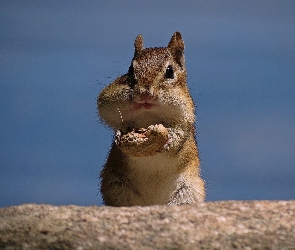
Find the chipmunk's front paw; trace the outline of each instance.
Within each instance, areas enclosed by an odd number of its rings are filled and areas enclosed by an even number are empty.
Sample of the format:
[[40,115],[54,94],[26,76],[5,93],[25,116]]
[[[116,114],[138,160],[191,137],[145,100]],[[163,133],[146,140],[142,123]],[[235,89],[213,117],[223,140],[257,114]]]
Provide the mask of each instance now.
[[165,151],[178,150],[180,143],[184,137],[184,133],[183,130],[180,129],[168,128],[168,138],[167,142],[164,146]]
[[122,134],[122,131],[117,131],[116,136],[115,142],[120,148],[123,152],[129,155],[138,157],[147,156],[151,156],[156,154],[160,152],[164,149],[164,145],[167,143],[168,137],[168,130],[161,124],[155,124],[157,125],[152,125],[147,128],[142,128],[134,130],[126,134]]

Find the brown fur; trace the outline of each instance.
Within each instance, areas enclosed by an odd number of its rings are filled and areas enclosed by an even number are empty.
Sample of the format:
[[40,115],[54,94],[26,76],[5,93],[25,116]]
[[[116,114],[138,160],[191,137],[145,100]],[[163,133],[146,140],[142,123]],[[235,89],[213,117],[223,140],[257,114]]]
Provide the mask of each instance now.
[[[106,205],[119,206],[166,204],[183,204],[203,201],[205,197],[204,183],[199,174],[199,160],[194,128],[195,119],[193,102],[186,81],[186,72],[184,56],[184,43],[179,32],[175,32],[166,48],[144,48],[142,35],[137,36],[134,44],[135,50],[134,56],[128,73],[119,77],[102,91],[98,97],[98,111],[102,120],[117,132],[116,140],[113,144],[106,163],[101,174],[102,183],[101,188],[102,195]],[[155,140],[156,135],[168,134],[168,140]],[[126,141],[119,140],[127,136]],[[129,141],[129,134],[131,139],[136,141]],[[152,146],[157,143],[164,143],[158,145]]]

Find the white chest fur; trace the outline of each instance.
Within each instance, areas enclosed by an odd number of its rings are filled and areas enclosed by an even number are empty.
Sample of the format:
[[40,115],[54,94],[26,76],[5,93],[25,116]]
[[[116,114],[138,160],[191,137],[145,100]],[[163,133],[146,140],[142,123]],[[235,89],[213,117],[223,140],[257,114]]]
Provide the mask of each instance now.
[[166,204],[170,197],[171,193],[175,188],[177,179],[179,175],[177,168],[177,157],[172,157],[163,152],[153,156],[145,157],[129,157],[128,163],[130,171],[127,175],[128,179],[133,183],[135,189],[139,191],[140,195],[139,200],[140,205],[151,204]]

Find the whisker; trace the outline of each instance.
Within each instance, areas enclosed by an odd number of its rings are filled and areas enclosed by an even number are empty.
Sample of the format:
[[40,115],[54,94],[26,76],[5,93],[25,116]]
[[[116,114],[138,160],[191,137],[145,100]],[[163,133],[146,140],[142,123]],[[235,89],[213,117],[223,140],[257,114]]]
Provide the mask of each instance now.
[[120,115],[121,121],[124,122],[122,114],[119,108],[117,108],[118,111]]

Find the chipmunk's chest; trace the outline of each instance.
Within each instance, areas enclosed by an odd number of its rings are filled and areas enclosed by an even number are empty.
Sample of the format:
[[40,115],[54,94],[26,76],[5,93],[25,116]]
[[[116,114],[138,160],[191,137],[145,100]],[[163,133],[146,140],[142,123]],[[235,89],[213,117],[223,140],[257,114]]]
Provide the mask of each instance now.
[[151,204],[166,204],[168,201],[172,191],[175,189],[176,184],[179,173],[177,168],[178,162],[178,158],[169,156],[165,153],[160,153],[153,156],[143,157],[128,157],[128,162],[129,170],[127,174],[127,177],[138,191],[140,195],[138,198],[138,202],[140,205]]

